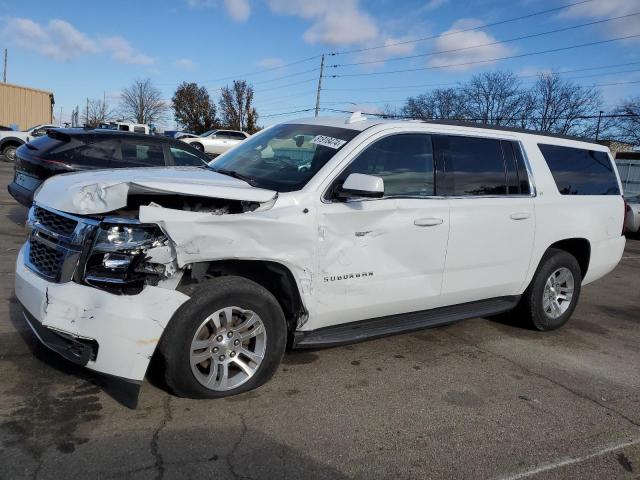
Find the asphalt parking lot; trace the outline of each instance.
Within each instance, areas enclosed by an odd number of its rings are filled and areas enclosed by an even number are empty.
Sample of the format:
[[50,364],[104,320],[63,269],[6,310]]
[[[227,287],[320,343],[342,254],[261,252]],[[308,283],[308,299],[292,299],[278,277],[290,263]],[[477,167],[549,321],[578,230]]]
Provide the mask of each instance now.
[[0,478],[237,478],[260,479],[295,478],[498,478],[503,479],[640,478],[640,239],[629,239],[622,262],[609,276],[583,289],[581,302],[568,326],[556,332],[536,333],[509,322],[478,318],[446,327],[332,349],[289,353],[275,378],[258,390],[223,400],[190,400],[174,397],[148,380],[143,385],[137,410],[126,409],[102,389],[99,379],[42,348],[25,325],[13,292],[14,261],[24,237],[26,209],[16,204],[4,189],[11,176],[11,165],[0,164],[0,271],[3,279],[0,285]]

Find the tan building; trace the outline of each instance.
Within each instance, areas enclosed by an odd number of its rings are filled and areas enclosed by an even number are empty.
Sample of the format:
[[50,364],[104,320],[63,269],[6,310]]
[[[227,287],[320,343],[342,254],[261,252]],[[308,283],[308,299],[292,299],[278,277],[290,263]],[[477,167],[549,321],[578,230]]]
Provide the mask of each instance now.
[[5,83],[0,83],[0,125],[9,127],[15,125],[20,130],[24,130],[38,124],[53,123],[53,117],[54,97],[52,92],[26,87]]

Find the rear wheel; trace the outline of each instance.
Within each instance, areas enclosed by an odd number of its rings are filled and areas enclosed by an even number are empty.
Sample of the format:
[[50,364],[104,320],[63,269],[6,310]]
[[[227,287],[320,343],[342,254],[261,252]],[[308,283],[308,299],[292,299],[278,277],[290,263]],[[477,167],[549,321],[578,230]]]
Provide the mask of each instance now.
[[166,383],[177,395],[196,398],[216,398],[232,395],[253,389],[263,384],[275,373],[284,353],[286,342],[286,325],[282,309],[273,295],[261,286],[247,279],[239,277],[221,277],[204,283],[191,294],[191,299],[178,310],[166,330],[159,346],[159,352],[164,361]]
[[575,257],[563,250],[549,249],[543,257],[532,281],[522,298],[520,308],[532,327],[541,331],[545,331],[557,329],[566,323],[574,311],[580,294],[582,277],[580,267]]
[[191,143],[192,146],[197,150],[201,152],[204,152],[204,146],[200,143]]
[[17,146],[12,144],[10,145],[6,145],[2,150],[2,154],[4,158],[5,161],[10,162],[14,162],[16,157],[16,154]]

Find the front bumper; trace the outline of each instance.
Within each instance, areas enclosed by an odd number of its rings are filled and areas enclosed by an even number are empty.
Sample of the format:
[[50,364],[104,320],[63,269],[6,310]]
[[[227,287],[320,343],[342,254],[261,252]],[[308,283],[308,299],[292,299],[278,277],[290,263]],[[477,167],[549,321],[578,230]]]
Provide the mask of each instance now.
[[136,382],[143,381],[151,357],[164,330],[174,313],[189,297],[177,291],[147,285],[138,295],[117,295],[72,282],[60,283],[49,282],[28,269],[24,263],[24,245],[17,258],[15,282],[15,294],[25,310],[25,317],[39,340],[51,349],[71,360],[92,370]]

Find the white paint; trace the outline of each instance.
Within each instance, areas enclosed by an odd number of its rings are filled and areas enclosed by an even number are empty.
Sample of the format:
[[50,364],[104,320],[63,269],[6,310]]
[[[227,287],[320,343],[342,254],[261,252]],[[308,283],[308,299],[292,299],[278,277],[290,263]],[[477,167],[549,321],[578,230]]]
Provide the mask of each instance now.
[[80,214],[91,214],[104,213],[125,207],[127,203],[127,195],[131,193],[148,193],[152,192],[210,197],[234,200],[243,200],[260,203],[272,200],[277,192],[252,187],[244,181],[227,176],[206,168],[194,167],[163,167],[159,168],[143,168],[104,170],[58,175],[47,180],[36,194],[35,202],[64,212]]
[[517,480],[530,477],[545,472],[576,464],[581,463],[590,459],[632,446],[640,444],[640,437],[633,440],[617,444],[607,446],[589,454],[581,456],[564,458],[553,462],[543,464],[538,467],[516,474],[503,477],[498,477],[502,480]]
[[87,368],[104,373],[138,381],[143,380],[149,361],[164,330],[176,309],[190,297],[176,291],[147,285],[139,295],[116,295],[97,289],[71,282],[56,284],[48,282],[26,268],[23,261],[24,246],[17,258],[15,282],[15,294],[22,305],[42,324],[72,335],[96,340],[99,345],[97,360],[89,362]]

